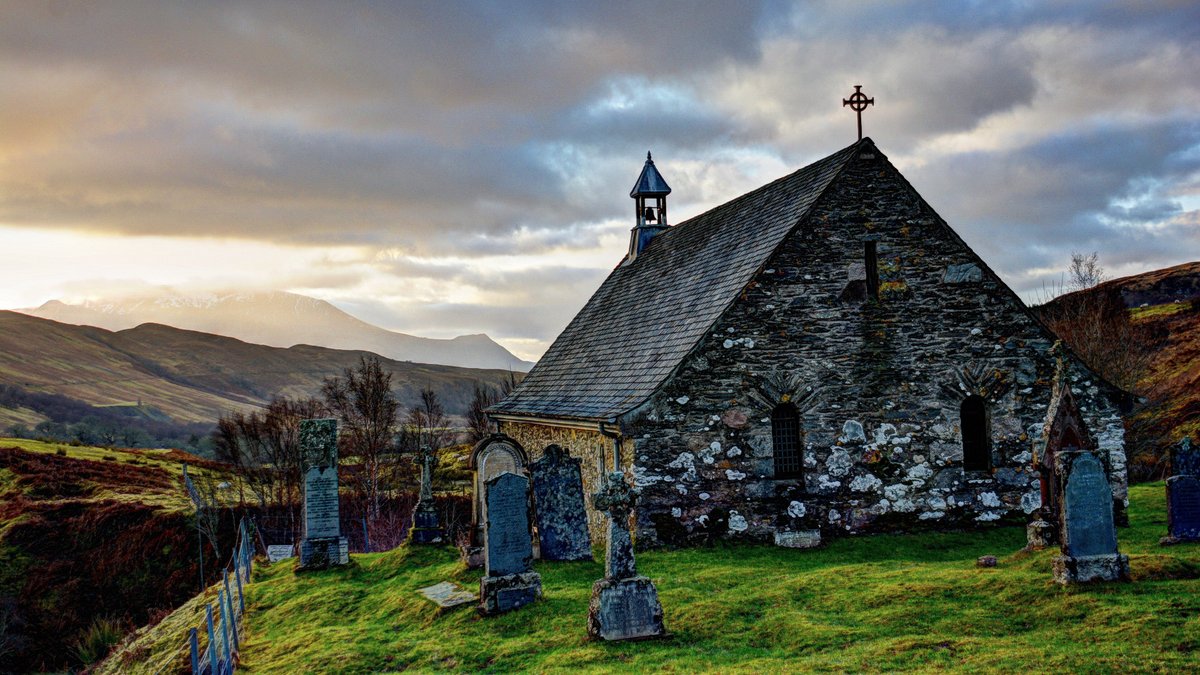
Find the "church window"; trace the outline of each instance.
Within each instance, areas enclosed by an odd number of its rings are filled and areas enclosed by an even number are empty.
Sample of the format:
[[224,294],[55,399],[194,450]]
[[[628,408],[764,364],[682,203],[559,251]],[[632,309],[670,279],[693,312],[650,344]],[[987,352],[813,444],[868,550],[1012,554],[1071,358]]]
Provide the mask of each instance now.
[[785,402],[777,406],[772,412],[772,445],[776,478],[797,478],[802,476],[802,461],[803,457],[798,412],[793,404]]
[[977,395],[972,395],[963,400],[960,410],[960,423],[963,446],[963,469],[969,471],[988,471],[991,467],[991,458],[990,435],[988,427],[988,415],[984,399]]
[[866,280],[866,290],[868,298],[878,300],[879,298],[879,280],[877,250],[877,242],[873,240],[864,241],[865,247],[864,256]]

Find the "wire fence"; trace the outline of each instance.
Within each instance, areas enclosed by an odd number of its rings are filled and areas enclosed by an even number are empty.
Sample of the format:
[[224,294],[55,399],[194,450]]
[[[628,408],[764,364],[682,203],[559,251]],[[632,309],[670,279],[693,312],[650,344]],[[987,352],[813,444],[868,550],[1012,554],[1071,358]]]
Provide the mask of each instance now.
[[[241,637],[244,633],[245,604],[243,586],[249,583],[252,570],[255,547],[247,521],[244,517],[238,525],[238,539],[233,551],[230,564],[223,570],[219,584],[216,609],[211,601],[205,604],[205,625],[191,628],[185,646],[190,652],[191,672],[195,675],[226,675],[233,672],[238,659]],[[202,644],[201,632],[205,637]]]

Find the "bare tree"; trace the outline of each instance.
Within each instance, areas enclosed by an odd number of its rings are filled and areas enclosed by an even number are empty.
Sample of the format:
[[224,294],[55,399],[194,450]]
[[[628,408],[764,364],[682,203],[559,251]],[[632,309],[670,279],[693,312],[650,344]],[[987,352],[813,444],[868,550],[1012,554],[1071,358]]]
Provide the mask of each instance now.
[[1068,269],[1068,292],[1073,292],[1088,289],[1103,283],[1108,278],[1098,260],[1098,252],[1093,252],[1089,255],[1073,251],[1071,263]]
[[494,430],[494,426],[488,418],[485,412],[487,408],[505,398],[513,390],[512,377],[511,379],[502,382],[499,389],[485,385],[477,381],[474,385],[473,397],[468,410],[467,418],[469,442],[475,443],[490,435]]
[[435,451],[451,443],[455,435],[450,427],[438,394],[429,385],[420,389],[420,402],[408,412],[401,438],[401,445],[407,452],[414,452],[423,447],[427,447]]
[[357,457],[360,469],[351,475],[367,505],[369,515],[373,520],[379,516],[384,464],[393,445],[400,406],[391,389],[392,374],[383,370],[377,357],[367,358],[361,356],[358,368],[344,370],[343,377],[332,377],[325,380],[322,390],[326,405],[339,417],[347,455]]

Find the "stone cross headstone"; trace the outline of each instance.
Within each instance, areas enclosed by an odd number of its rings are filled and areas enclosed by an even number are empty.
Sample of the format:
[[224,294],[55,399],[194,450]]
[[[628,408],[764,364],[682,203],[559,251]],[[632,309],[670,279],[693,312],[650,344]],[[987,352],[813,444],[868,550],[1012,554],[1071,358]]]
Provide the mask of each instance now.
[[534,500],[534,508],[540,544],[540,556],[543,560],[562,561],[592,560],[591,544],[583,495],[581,459],[570,457],[566,451],[557,445],[550,445],[545,450],[542,457],[529,464]]
[[444,533],[440,525],[432,490],[432,473],[438,462],[436,453],[429,448],[421,447],[419,454],[419,459],[421,466],[421,483],[418,503],[414,510],[413,523],[411,531],[411,538],[414,543],[421,544],[439,543],[443,541]]
[[348,544],[340,532],[337,432],[337,421],[333,419],[301,420],[299,438],[304,464],[304,535],[301,545],[299,569],[318,569],[348,563]]
[[485,498],[487,505],[487,520],[485,524],[484,541],[485,574],[481,579],[479,611],[485,615],[495,615],[516,609],[532,602],[542,595],[541,578],[531,567],[533,555],[529,511],[529,479],[520,475],[506,472],[485,483]]
[[1194,448],[1189,437],[1184,437],[1179,444],[1172,448],[1171,462],[1171,473],[1166,482],[1166,491],[1168,510],[1168,536],[1162,539],[1159,543],[1168,544],[1200,541],[1200,449]]
[[1063,584],[1108,581],[1129,580],[1129,557],[1118,553],[1111,491],[1104,466],[1093,453],[1083,450],[1071,450],[1060,453],[1059,460],[1064,483],[1060,521],[1062,555],[1054,558],[1053,565],[1055,580]]
[[659,637],[666,634],[663,622],[663,612],[654,583],[648,578],[637,574],[628,521],[637,495],[626,483],[622,472],[617,471],[609,474],[603,488],[593,496],[593,506],[609,516],[609,527],[605,566],[605,577],[594,583],[589,607],[588,630],[590,636],[610,641]]

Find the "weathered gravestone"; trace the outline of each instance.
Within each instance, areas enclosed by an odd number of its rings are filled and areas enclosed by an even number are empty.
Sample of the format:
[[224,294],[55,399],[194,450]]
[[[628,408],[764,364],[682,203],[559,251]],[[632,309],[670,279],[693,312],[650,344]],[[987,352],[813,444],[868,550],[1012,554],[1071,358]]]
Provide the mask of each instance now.
[[414,509],[413,524],[411,531],[412,542],[420,544],[442,543],[444,533],[440,525],[432,490],[432,473],[437,464],[436,454],[430,448],[422,447],[419,454],[421,465],[421,483],[418,503]]
[[566,451],[557,445],[550,445],[545,450],[543,456],[529,464],[534,500],[534,506],[540,545],[540,556],[543,560],[560,561],[592,560],[591,544],[583,495],[583,488],[580,458],[571,458]]
[[1200,541],[1200,449],[1194,448],[1189,437],[1184,437],[1180,443],[1172,448],[1171,459],[1171,475],[1166,482],[1166,493],[1168,505],[1168,535],[1159,542],[1165,544]]
[[304,464],[304,536],[300,548],[300,569],[318,569],[348,563],[347,539],[340,534],[337,435],[337,422],[333,419],[301,420],[299,438]]
[[463,556],[469,568],[476,569],[484,566],[483,537],[486,515],[485,485],[488,481],[506,472],[522,475],[526,473],[527,454],[517,441],[503,434],[494,434],[477,443],[471,452],[469,466],[475,471],[471,534],[469,543],[463,552]]
[[294,557],[294,544],[285,544],[283,545],[271,545],[267,546],[267,556],[270,563],[274,563],[286,559]]
[[1112,494],[1102,462],[1091,452],[1075,449],[1059,453],[1059,475],[1064,478],[1060,523],[1062,555],[1053,558],[1054,579],[1061,584],[1082,583],[1097,581],[1128,581],[1130,574],[1128,557],[1118,552],[1112,502]]
[[637,575],[628,521],[637,494],[625,483],[623,472],[609,473],[605,486],[593,496],[593,504],[597,510],[605,512],[609,515],[609,528],[606,555],[606,577],[594,583],[589,609],[588,630],[590,636],[610,641],[659,637],[666,634],[663,622],[663,612],[654,583],[649,578]]
[[535,601],[542,593],[540,574],[532,571],[532,536],[529,518],[529,478],[512,473],[504,473],[486,482],[484,487],[487,519],[485,523],[484,540],[485,575],[481,578],[479,611],[485,615],[494,615],[513,610]]

